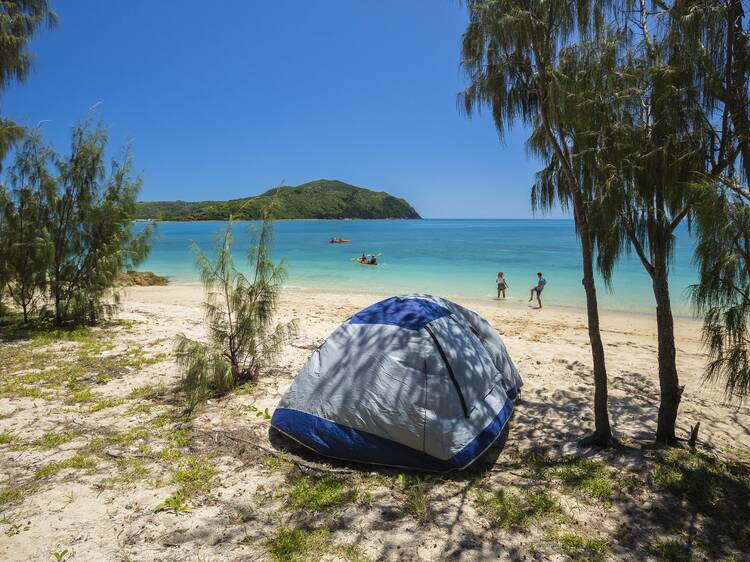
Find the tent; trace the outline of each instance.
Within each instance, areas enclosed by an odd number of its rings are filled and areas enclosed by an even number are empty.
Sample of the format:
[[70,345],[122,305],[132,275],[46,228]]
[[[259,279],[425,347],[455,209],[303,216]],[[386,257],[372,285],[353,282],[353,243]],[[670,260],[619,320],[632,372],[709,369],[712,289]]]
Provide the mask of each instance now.
[[427,295],[408,295],[392,297],[365,308],[338,327],[313,353],[282,398],[270,421],[273,427],[321,455],[346,460],[443,472],[467,467],[497,439],[510,416],[523,383],[498,334],[481,316],[446,299]]

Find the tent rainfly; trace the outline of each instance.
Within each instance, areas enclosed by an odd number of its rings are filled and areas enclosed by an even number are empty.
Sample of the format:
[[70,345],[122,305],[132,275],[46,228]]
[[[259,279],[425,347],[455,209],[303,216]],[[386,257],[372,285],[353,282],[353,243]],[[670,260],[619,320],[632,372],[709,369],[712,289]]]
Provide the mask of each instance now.
[[499,335],[480,315],[446,299],[427,295],[409,295],[389,298],[363,309],[341,325],[318,347],[294,380],[274,412],[271,423],[274,428],[322,455],[344,460],[442,472],[466,467],[479,457],[499,436],[510,416],[523,383]]

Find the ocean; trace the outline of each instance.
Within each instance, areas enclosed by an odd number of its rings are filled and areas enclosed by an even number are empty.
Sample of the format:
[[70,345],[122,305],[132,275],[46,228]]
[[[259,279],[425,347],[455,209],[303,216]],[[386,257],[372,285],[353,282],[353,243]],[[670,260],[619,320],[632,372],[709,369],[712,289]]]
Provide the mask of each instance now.
[[[510,300],[527,300],[531,286],[536,283],[536,272],[541,270],[548,281],[542,301],[554,305],[585,307],[579,247],[572,220],[528,219],[425,219],[421,220],[301,220],[279,221],[275,224],[274,259],[284,259],[288,273],[287,286],[395,294],[411,292],[429,293],[443,296],[490,300],[496,297],[495,276],[503,270],[510,285],[507,295]],[[191,245],[194,241],[205,251],[212,251],[217,237],[227,226],[221,222],[163,222],[157,224],[157,237],[148,260],[139,267],[178,282],[199,281]],[[654,310],[650,279],[636,256],[624,256],[616,270],[612,287],[608,290],[600,280],[598,290],[600,306],[608,310],[649,312]],[[686,228],[681,226],[677,233],[677,243],[670,276],[673,308],[676,315],[689,316],[691,312],[688,287],[697,282],[697,271],[692,262],[693,243]],[[252,222],[237,222],[234,226],[236,264],[246,270],[246,255],[251,237]],[[364,253],[381,253],[377,267],[358,264],[352,259]],[[351,239],[347,244],[329,244],[331,236]]]

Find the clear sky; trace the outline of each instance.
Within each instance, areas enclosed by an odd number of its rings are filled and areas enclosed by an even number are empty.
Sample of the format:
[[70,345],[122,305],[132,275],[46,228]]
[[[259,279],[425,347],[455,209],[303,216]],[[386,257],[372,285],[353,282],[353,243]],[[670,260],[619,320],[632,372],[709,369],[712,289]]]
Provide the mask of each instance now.
[[459,0],[231,0],[213,2],[188,0],[52,0],[61,20],[58,29],[41,33],[31,44],[36,63],[25,84],[11,86],[2,99],[2,112],[30,126],[42,121],[47,135],[61,151],[67,148],[70,125],[96,105],[96,112],[109,127],[114,148],[131,138],[136,164],[144,179],[143,199],[222,199],[253,195],[282,182],[293,185],[320,178],[337,179],[407,198],[424,217],[531,217],[529,189],[537,166],[525,153],[523,130],[513,131],[501,145],[488,112],[469,119],[457,108],[456,95],[466,84],[460,65],[460,41],[468,17]]

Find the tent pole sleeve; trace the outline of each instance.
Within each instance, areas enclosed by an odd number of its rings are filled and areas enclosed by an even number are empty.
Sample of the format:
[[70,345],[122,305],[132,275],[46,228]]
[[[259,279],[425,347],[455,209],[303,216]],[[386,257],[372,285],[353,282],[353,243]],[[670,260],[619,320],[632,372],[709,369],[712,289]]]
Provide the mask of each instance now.
[[450,377],[459,397],[465,418],[469,417],[468,408],[464,396],[447,357],[439,341],[436,336],[427,324],[425,328],[433,340],[441,357],[447,368]]

